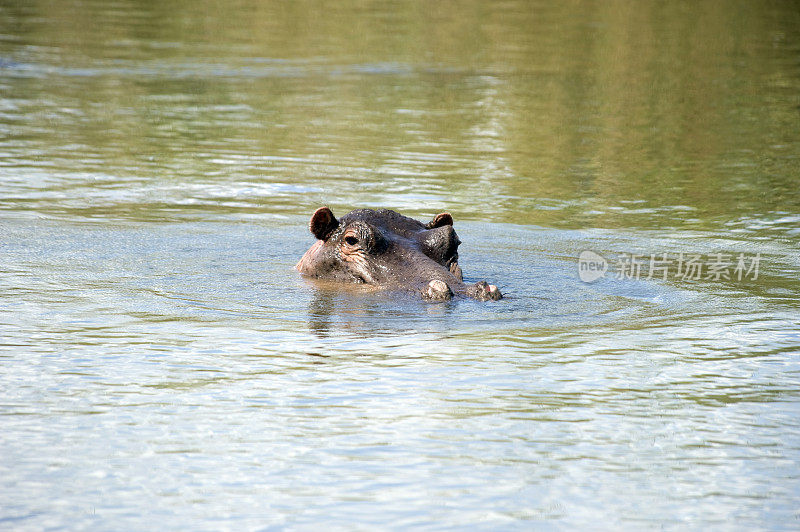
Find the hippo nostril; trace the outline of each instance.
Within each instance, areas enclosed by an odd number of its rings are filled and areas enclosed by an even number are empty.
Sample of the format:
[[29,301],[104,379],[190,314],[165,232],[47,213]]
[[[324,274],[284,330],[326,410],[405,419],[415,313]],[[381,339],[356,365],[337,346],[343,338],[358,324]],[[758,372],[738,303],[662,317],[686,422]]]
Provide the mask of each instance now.
[[442,301],[451,299],[452,295],[452,292],[449,286],[443,280],[434,279],[429,282],[425,289],[423,289],[422,294],[425,298],[434,301]]
[[449,290],[449,288],[445,282],[440,280],[433,280],[429,282],[429,287],[434,290],[438,292],[441,292]]
[[483,281],[473,284],[473,297],[482,301],[502,299],[502,295],[498,288],[494,285],[491,285]]

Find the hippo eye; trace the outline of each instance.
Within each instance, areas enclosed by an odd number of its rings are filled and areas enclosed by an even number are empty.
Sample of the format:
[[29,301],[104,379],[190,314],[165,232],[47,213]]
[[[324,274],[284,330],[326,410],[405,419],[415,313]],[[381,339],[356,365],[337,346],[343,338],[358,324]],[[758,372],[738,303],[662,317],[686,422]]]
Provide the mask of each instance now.
[[358,244],[358,240],[356,237],[352,236],[348,236],[344,238],[345,242],[345,243],[351,246],[354,246]]

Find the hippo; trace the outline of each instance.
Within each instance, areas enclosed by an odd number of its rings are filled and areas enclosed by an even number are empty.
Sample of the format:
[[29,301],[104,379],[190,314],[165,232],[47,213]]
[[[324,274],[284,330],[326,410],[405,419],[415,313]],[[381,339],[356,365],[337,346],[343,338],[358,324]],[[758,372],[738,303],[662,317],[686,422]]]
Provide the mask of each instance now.
[[497,287],[482,281],[472,284],[464,283],[457,252],[460,241],[453,227],[453,217],[448,213],[440,213],[426,224],[387,209],[356,209],[337,220],[329,207],[321,207],[313,213],[309,225],[310,232],[318,239],[297,263],[296,269],[305,276],[347,283],[363,283],[378,287],[416,292],[428,301],[443,301],[451,299],[454,295],[470,297],[481,301],[502,299],[502,294]]

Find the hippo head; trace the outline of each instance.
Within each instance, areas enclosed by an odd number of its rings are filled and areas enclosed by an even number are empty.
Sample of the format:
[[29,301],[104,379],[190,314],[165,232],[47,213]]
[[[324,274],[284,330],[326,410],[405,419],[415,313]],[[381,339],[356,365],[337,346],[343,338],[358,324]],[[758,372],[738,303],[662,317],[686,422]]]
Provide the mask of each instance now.
[[454,229],[452,216],[448,213],[437,214],[427,225],[387,209],[376,210],[364,209],[355,210],[337,220],[329,208],[323,206],[312,215],[309,225],[310,230],[318,240],[303,256],[295,267],[304,275],[347,283],[363,283],[389,288],[409,290],[420,293],[424,298],[432,300],[447,300],[456,293],[482,300],[498,300],[503,296],[496,287],[482,281],[468,286],[463,281],[457,250],[460,242]]

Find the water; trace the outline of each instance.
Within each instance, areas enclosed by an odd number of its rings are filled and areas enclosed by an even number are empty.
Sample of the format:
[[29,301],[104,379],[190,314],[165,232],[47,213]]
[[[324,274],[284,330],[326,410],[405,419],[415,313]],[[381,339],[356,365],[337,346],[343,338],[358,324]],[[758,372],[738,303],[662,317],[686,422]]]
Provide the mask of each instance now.
[[[448,4],[342,2],[332,5],[208,1],[162,5],[126,0],[115,2],[0,2],[0,524],[11,529],[347,529],[406,528],[796,529],[800,515],[800,283],[800,13],[789,3],[642,4],[517,2]],[[409,296],[312,283],[291,269],[313,240],[306,227],[311,212],[324,204],[340,215],[356,207],[389,207],[424,220],[443,210],[454,214],[466,280],[496,282],[507,296],[503,301],[427,304]],[[578,256],[588,249],[607,261],[605,278],[581,282]],[[695,254],[705,269],[697,280],[677,274]],[[731,263],[719,279],[709,274],[718,253]],[[667,279],[649,263],[666,255]],[[643,270],[626,270],[633,254]]]

